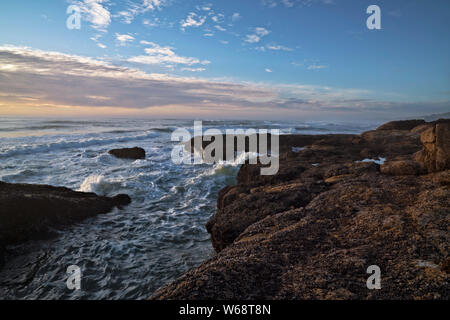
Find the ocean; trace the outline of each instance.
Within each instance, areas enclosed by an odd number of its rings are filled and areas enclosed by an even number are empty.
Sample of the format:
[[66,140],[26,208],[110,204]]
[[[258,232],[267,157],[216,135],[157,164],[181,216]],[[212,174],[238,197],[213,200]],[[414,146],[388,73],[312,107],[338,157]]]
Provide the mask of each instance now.
[[[146,299],[158,288],[172,281],[214,254],[204,223],[215,213],[217,192],[227,185],[233,184],[240,164],[190,165],[175,165],[171,159],[171,151],[178,142],[171,142],[171,133],[178,128],[186,128],[192,131],[194,120],[102,119],[56,119],[3,117],[0,121],[0,181],[14,183],[46,184],[109,196],[126,192],[133,202],[122,210],[117,209],[54,232],[55,237],[8,247],[8,260],[0,274],[0,299]],[[360,133],[377,127],[378,123],[360,123],[255,121],[203,121],[203,129],[279,129],[282,134],[297,134]],[[144,148],[148,156],[145,160],[121,160],[108,154],[109,149],[136,146]],[[78,265],[82,271],[82,289],[75,292],[66,288],[67,268],[71,265]]]

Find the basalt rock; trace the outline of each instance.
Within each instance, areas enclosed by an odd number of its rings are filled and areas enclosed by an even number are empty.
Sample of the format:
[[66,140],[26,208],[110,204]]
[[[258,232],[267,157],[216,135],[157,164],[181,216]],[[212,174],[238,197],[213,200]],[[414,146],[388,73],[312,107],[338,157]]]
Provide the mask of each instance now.
[[410,160],[400,160],[398,161],[390,161],[385,163],[381,165],[381,169],[380,167],[382,173],[396,176],[405,175],[416,175],[420,173],[422,171],[421,166],[418,162]]
[[450,169],[450,120],[439,120],[421,133],[421,141],[423,145],[423,149],[415,155],[415,159],[419,162],[430,172],[435,172]]
[[392,121],[382,125],[381,126],[376,129],[378,130],[410,130],[420,125],[421,125],[425,124],[425,120],[402,120],[400,121]]
[[144,149],[137,147],[133,147],[135,148],[131,148],[113,149],[108,152],[108,153],[118,158],[127,159],[145,159],[146,154]]
[[[423,299],[449,299],[449,253],[450,171],[447,167],[434,165],[434,172],[426,173],[420,163],[413,160],[413,154],[422,148],[419,133],[410,131],[413,124],[392,125],[357,136],[314,136],[308,139],[301,138],[306,143],[291,145],[304,148],[297,152],[288,151],[280,155],[280,170],[274,177],[259,176],[260,165],[243,164],[239,172],[237,185],[224,188],[219,194],[217,211],[207,224],[216,253],[213,257],[153,294],[152,299]],[[433,131],[421,140],[434,146],[423,146],[431,155],[425,160],[434,164],[438,154],[449,155],[442,138],[448,132],[432,123]],[[367,267],[377,265],[381,270],[381,290],[369,290],[366,285]],[[374,162],[379,156],[388,159],[381,166]],[[375,160],[359,161],[369,157]]]
[[99,196],[93,193],[76,192],[67,188],[42,185],[0,183],[0,253],[4,246],[18,243],[33,239],[37,239],[48,236],[52,229],[71,224],[96,215],[110,212],[115,207],[123,207],[131,202],[130,196],[121,194],[111,198]]

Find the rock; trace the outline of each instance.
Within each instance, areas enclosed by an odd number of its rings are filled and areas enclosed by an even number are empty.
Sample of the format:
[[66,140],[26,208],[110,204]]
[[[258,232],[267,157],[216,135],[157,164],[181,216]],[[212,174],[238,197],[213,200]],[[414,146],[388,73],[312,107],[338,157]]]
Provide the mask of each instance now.
[[326,184],[327,183],[329,183],[331,184],[339,182],[349,178],[351,178],[355,176],[352,174],[344,174],[342,175],[335,176],[325,179]]
[[416,133],[420,134],[424,131],[431,127],[432,126],[428,123],[421,125],[419,125],[417,126],[412,129],[411,130],[412,133]]
[[118,158],[127,159],[145,159],[146,155],[145,150],[141,148],[137,147],[133,148],[111,149],[108,153]]
[[113,198],[97,196],[95,193],[86,193],[73,191],[67,188],[42,185],[20,184],[13,184],[0,182],[0,248],[6,245],[17,243],[46,236],[52,228],[56,228],[74,223],[95,215],[109,212],[115,207],[121,207],[128,204],[132,201],[128,195],[119,195]]
[[415,161],[409,160],[401,160],[399,161],[389,161],[383,164],[382,164],[380,168],[382,173],[390,175],[398,176],[405,175],[416,175],[421,173],[421,167],[419,163]]
[[386,157],[388,155],[392,157],[411,154],[416,152],[421,149],[420,135],[421,134],[405,130],[373,130],[362,133],[361,137],[363,141],[361,144],[362,149],[361,152],[361,156],[372,158],[382,156]]
[[[235,240],[209,260],[188,272],[179,279],[155,292],[152,299],[344,299],[448,299],[446,264],[448,253],[448,207],[443,200],[450,192],[444,187],[437,187],[427,176],[392,177],[373,172],[362,179],[356,177],[349,181],[338,182],[330,189],[317,195],[306,205],[264,217],[245,228]],[[382,290],[368,290],[366,286],[367,275],[366,270],[369,265],[379,265],[382,271]],[[416,264],[417,260],[429,261],[436,265],[444,266],[431,271]],[[255,212],[262,209],[256,205]]]
[[425,120],[403,120],[399,121],[392,121],[382,125],[375,130],[410,130],[420,125],[421,125],[425,124]]
[[[449,255],[450,170],[422,174],[422,165],[413,160],[413,154],[422,148],[419,133],[410,131],[415,122],[385,125],[383,129],[366,132],[358,136],[332,136],[290,137],[291,147],[307,147],[298,152],[292,152],[288,145],[280,156],[280,169],[275,176],[259,176],[260,165],[243,164],[238,174],[237,185],[227,187],[219,192],[217,211],[206,224],[217,254],[172,283],[157,290],[151,299],[334,299],[449,299],[448,283]],[[428,161],[448,157],[447,138],[448,130],[435,124],[428,124],[435,130],[422,135]],[[371,265],[380,266],[382,274],[382,290],[367,290],[367,268]],[[389,159],[381,166],[372,162],[358,162],[363,159],[383,157]]]
[[327,189],[325,184],[320,182],[314,183],[302,183],[298,181],[294,181],[288,183],[280,184],[275,187],[270,186],[255,188],[251,190],[240,186],[226,188],[225,191],[220,193],[218,202],[219,204],[217,213],[211,218],[206,225],[207,230],[211,235],[211,239],[214,249],[219,252],[234,241],[247,227],[269,215],[273,215],[291,208],[297,208],[305,205],[317,194]]
[[415,160],[422,164],[429,172],[436,172],[450,169],[450,120],[439,120],[432,126],[425,130],[421,134],[421,141],[423,145],[423,149],[414,155]]

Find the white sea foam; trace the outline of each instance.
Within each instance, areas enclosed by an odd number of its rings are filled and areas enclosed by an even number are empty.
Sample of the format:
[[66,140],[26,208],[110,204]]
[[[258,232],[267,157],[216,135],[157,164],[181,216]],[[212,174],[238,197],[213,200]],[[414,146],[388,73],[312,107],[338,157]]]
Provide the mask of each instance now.
[[373,162],[380,165],[384,164],[384,163],[386,160],[386,158],[380,157],[377,159],[371,159],[367,158],[360,161],[355,161],[356,163],[367,162]]
[[116,195],[114,194],[124,187],[120,181],[106,179],[103,175],[91,175],[84,180],[79,189],[79,191],[86,192],[93,192],[99,195]]

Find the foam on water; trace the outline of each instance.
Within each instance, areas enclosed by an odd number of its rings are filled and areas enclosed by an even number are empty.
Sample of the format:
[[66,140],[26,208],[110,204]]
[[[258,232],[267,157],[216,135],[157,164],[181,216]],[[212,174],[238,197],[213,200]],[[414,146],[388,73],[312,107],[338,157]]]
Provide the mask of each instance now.
[[93,175],[86,178],[80,186],[79,191],[86,192],[93,192],[99,195],[104,195],[102,196],[110,195],[114,195],[124,187],[120,181],[109,180],[102,175]]

